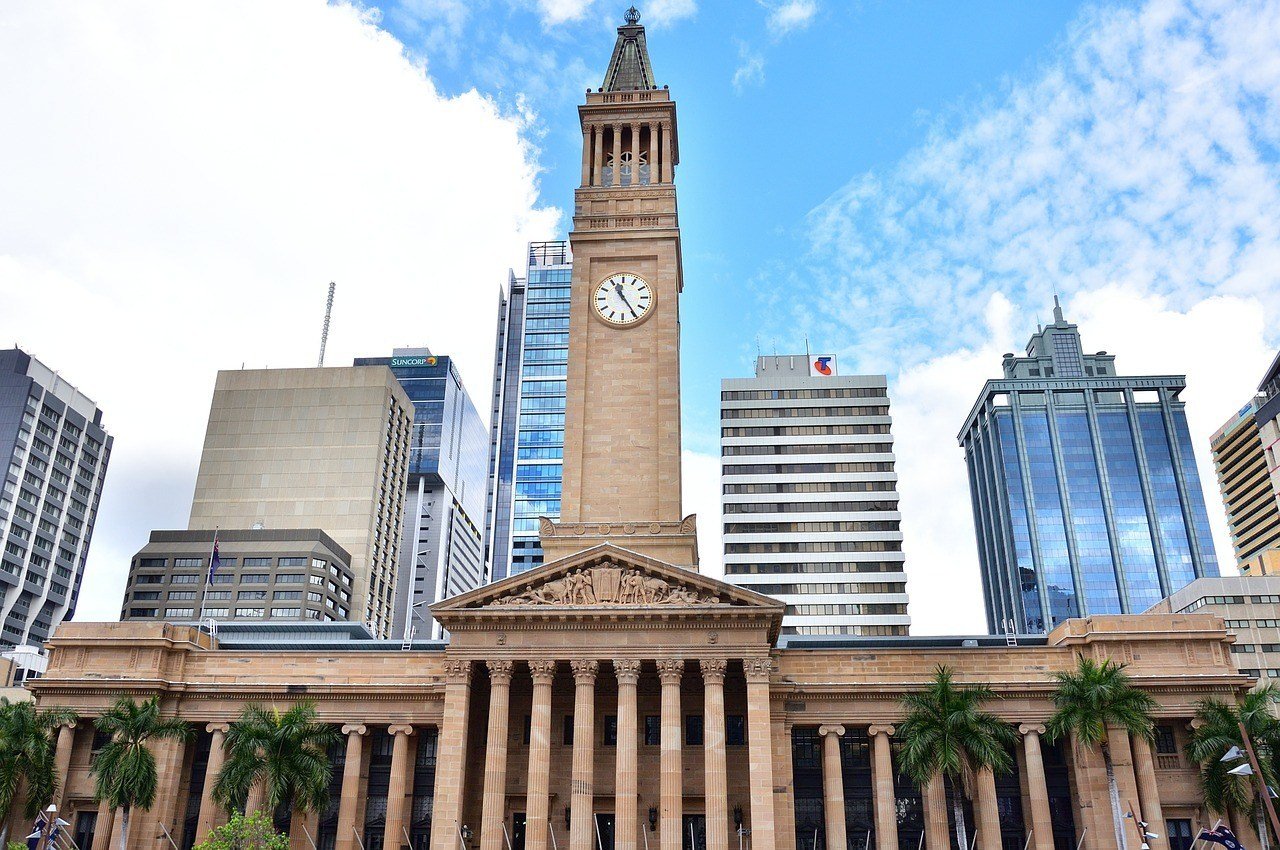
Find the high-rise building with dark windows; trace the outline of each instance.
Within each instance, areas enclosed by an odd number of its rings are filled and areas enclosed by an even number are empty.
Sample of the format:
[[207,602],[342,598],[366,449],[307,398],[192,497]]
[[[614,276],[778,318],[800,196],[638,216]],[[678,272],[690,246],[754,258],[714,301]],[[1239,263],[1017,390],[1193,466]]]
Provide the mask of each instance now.
[[0,456],[7,461],[0,501],[0,533],[4,548],[0,555],[0,646],[44,645],[58,625],[74,613],[113,440],[102,427],[102,413],[96,405],[58,373],[18,348],[0,351]]
[[429,604],[470,590],[486,582],[483,530],[487,455],[487,431],[453,361],[447,356],[434,356],[428,348],[396,348],[390,357],[356,358],[355,366],[388,365],[413,405],[413,421],[409,449],[408,480],[394,602],[392,634],[405,639],[415,635],[436,638],[442,637],[428,610]]
[[525,277],[511,274],[506,290],[501,294],[495,360],[487,515],[487,558],[493,582],[542,564],[539,517],[559,519],[562,475],[572,260],[568,241],[530,243]]
[[1083,354],[1077,325],[1066,322],[1055,297],[1054,322],[1032,336],[1025,358],[1005,354],[1003,378],[987,382],[958,436],[966,454],[989,629],[995,632],[1041,633],[1070,617],[1141,612],[1199,577],[1219,574],[1204,499],[1181,396],[1186,376],[1117,376],[1113,354]]

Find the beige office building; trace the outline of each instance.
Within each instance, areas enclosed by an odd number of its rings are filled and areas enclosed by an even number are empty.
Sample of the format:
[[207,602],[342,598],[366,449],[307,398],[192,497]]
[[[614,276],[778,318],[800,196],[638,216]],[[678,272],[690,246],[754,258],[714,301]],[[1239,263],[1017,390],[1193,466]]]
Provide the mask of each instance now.
[[189,523],[189,529],[304,529],[322,529],[351,555],[353,609],[377,637],[390,635],[412,413],[409,399],[387,366],[355,367],[222,371],[217,378]]

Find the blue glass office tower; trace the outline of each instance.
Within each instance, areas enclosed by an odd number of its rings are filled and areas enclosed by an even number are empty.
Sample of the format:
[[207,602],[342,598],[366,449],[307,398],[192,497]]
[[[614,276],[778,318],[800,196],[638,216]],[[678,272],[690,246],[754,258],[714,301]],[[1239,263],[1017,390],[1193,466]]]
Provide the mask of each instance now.
[[487,516],[488,544],[487,560],[493,582],[542,564],[538,517],[560,518],[569,320],[569,293],[572,265],[568,241],[530,243],[525,278],[510,275],[508,286],[500,297],[495,362]]
[[413,636],[442,637],[427,608],[430,603],[467,591],[486,583],[482,521],[484,510],[488,434],[454,364],[448,356],[435,356],[426,348],[394,349],[391,357],[356,358],[354,366],[388,365],[413,404],[414,412],[410,446],[408,485],[395,592],[393,635],[407,639]]
[[1185,387],[1185,376],[1122,377],[1116,374],[1113,354],[1083,355],[1077,326],[1065,321],[1055,298],[1054,322],[1032,336],[1025,358],[1005,354],[1003,379],[987,381],[958,438],[966,453],[988,623],[991,632],[1045,633],[1067,618],[1098,614],[1141,612],[1199,577],[1219,575],[1202,490],[1180,393]]

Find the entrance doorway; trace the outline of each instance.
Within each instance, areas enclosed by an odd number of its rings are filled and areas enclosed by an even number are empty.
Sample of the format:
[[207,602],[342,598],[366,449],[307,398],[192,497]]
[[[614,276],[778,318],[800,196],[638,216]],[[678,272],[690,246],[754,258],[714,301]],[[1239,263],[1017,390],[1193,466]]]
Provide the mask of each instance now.
[[706,850],[706,817],[702,814],[684,815],[682,843],[683,850]]
[[517,812],[512,815],[511,837],[511,850],[525,850],[526,842],[526,814],[523,812]]
[[615,815],[611,813],[597,813],[594,815],[596,832],[597,850],[615,850]]

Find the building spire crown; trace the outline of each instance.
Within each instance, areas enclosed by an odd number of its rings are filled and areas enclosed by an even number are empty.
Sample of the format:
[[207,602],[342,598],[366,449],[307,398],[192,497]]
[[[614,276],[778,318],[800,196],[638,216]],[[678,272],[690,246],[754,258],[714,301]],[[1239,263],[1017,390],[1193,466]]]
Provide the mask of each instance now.
[[640,12],[632,5],[624,14],[624,24],[618,28],[618,37],[602,86],[604,92],[644,90],[656,88],[646,44],[644,27],[639,24]]
[[1065,322],[1064,315],[1059,300],[1058,295],[1055,293],[1053,297],[1053,316],[1055,324]]

